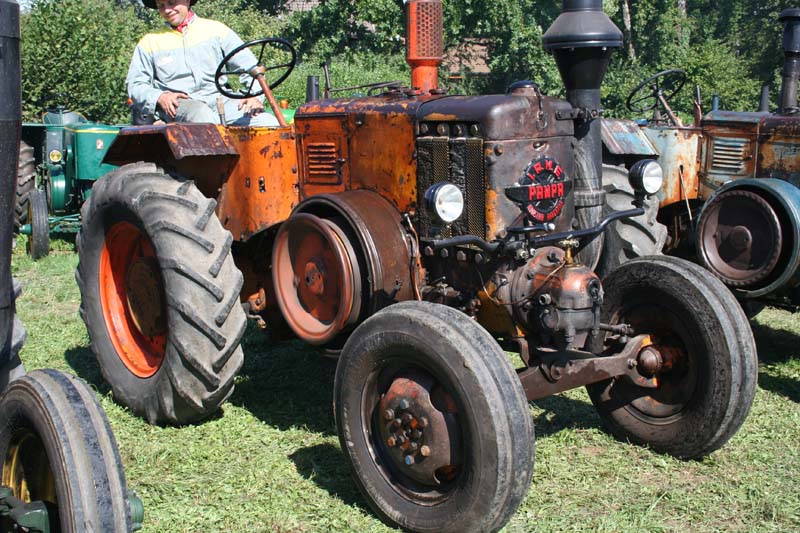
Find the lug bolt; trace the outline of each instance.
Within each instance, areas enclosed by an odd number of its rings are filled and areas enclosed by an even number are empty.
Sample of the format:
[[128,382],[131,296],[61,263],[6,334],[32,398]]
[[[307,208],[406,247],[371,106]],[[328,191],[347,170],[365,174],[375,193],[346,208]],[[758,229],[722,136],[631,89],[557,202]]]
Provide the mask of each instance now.
[[399,408],[402,410],[408,409],[409,405],[409,402],[405,399],[401,399],[399,403]]
[[394,447],[396,444],[397,443],[395,438],[392,436],[391,436],[387,438],[386,443],[389,447]]
[[399,427],[402,425],[402,421],[398,418],[395,418],[391,423],[391,425],[395,427]]
[[419,447],[419,445],[415,442],[411,442],[409,446],[411,450],[415,452]]
[[636,365],[636,361],[633,359],[628,359],[627,364],[627,365],[629,369],[633,369]]
[[418,424],[420,428],[424,428],[427,427],[428,423],[428,422],[427,418],[423,417],[420,417],[418,421]]
[[413,420],[414,419],[413,415],[409,413],[406,413],[402,415],[402,420],[404,424],[410,424]]
[[404,458],[404,463],[408,466],[412,466],[415,462],[414,457],[411,455],[406,455]]
[[421,438],[422,436],[422,432],[418,430],[413,430],[411,433],[411,438],[415,440],[417,440]]
[[386,420],[390,420],[394,418],[395,416],[394,412],[392,409],[388,409],[384,411],[384,417]]
[[398,435],[395,441],[401,445],[406,443],[404,442],[407,442],[407,440],[406,436],[402,435]]
[[426,445],[422,445],[420,449],[420,453],[423,457],[427,457],[430,456],[431,452],[430,447]]

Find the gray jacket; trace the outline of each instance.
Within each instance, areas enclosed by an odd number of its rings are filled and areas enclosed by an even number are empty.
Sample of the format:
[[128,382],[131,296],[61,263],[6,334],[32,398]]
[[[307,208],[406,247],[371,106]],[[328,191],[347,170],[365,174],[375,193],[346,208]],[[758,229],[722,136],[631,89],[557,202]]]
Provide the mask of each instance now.
[[[195,16],[182,33],[168,26],[144,36],[137,45],[128,71],[127,82],[128,94],[138,112],[145,116],[155,116],[158,97],[165,91],[187,93],[190,98],[203,101],[214,110],[218,93],[214,81],[214,77],[217,67],[225,55],[243,43],[239,36],[224,24]],[[248,70],[258,64],[255,55],[249,50],[244,50],[233,58],[235,62],[228,62],[229,70]],[[251,78],[247,76],[242,79],[248,89]]]

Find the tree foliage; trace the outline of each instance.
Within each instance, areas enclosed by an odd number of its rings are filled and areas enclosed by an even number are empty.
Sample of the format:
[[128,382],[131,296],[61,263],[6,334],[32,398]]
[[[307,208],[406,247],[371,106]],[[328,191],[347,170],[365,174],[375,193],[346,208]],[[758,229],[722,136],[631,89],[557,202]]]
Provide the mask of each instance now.
[[[624,101],[628,92],[642,79],[667,68],[684,68],[691,83],[675,101],[676,108],[686,114],[691,112],[692,87],[697,84],[707,101],[711,94],[720,94],[725,109],[750,110],[756,106],[761,84],[772,83],[773,102],[777,100],[782,59],[779,12],[792,6],[788,0],[604,0],[604,10],[626,34],[626,45],[614,55],[603,89],[604,103],[610,115],[625,116]],[[30,11],[23,16],[22,43],[24,113],[27,120],[39,114],[52,94],[69,94],[68,104],[97,121],[118,122],[126,120],[124,77],[136,41],[148,30],[162,23],[154,11],[144,8],[138,0],[33,0]],[[264,36],[284,36],[298,47],[301,67],[278,92],[289,94],[295,105],[303,99],[306,74],[321,75],[320,63],[331,63],[332,79],[339,86],[391,79],[408,80],[408,67],[403,64],[404,36],[403,0],[322,0],[313,10],[288,14],[285,10],[289,0],[203,0],[194,7],[200,15],[226,22],[246,40]],[[445,0],[444,40],[447,50],[470,51],[461,45],[476,41],[488,50],[489,76],[473,76],[465,66],[462,81],[448,80],[443,68],[442,83],[462,92],[502,92],[513,80],[534,79],[549,94],[559,95],[563,89],[555,64],[542,47],[542,35],[562,9],[560,0]]]

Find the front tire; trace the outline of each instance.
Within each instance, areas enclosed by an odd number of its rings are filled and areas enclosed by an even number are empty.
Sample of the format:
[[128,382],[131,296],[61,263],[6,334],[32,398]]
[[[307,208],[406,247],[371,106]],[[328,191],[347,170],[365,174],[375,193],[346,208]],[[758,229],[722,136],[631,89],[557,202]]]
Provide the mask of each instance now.
[[79,263],[76,276],[82,295],[81,312],[104,378],[111,385],[115,398],[152,423],[186,424],[213,414],[233,391],[234,379],[244,361],[240,341],[247,323],[239,299],[243,279],[231,256],[232,237],[221,225],[214,211],[216,202],[203,196],[192,182],[171,178],[149,163],[126,165],[95,182],[91,196],[82,209],[83,224],[78,240]]
[[104,412],[86,383],[74,377],[50,369],[34,371],[12,382],[0,399],[0,464],[2,468],[1,485],[11,488],[15,497],[25,502],[42,501],[47,506],[51,531],[67,533],[96,532],[124,532],[132,530],[130,503],[118,449]]
[[[603,281],[606,298],[603,304],[601,321],[610,324],[630,323],[636,335],[648,334],[660,358],[652,377],[655,388],[641,387],[622,377],[587,386],[590,396],[602,419],[615,436],[682,458],[700,458],[721,447],[734,435],[746,418],[754,397],[757,379],[757,358],[755,342],[741,307],[721,282],[699,266],[675,257],[657,256],[632,260],[622,265]],[[598,353],[610,345],[612,338],[594,340],[591,350]]]
[[359,488],[375,512],[388,524],[413,531],[496,531],[502,527],[516,511],[529,486],[533,469],[534,434],[526,397],[505,353],[486,331],[462,313],[447,307],[426,302],[405,302],[385,308],[357,327],[344,346],[337,368],[334,387],[334,405],[340,441]]
[[49,247],[50,241],[49,234],[50,230],[49,225],[49,214],[47,202],[44,192],[37,189],[35,189],[28,194],[28,212],[27,219],[30,225],[31,231],[27,244],[27,250],[33,260],[38,260],[45,257],[49,254]]

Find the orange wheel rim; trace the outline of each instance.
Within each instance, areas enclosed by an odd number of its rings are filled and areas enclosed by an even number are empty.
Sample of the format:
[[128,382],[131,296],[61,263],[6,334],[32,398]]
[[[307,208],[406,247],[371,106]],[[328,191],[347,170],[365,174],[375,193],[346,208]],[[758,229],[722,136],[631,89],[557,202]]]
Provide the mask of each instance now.
[[149,238],[136,226],[127,222],[118,222],[107,231],[100,261],[100,298],[106,325],[111,341],[120,359],[129,371],[141,378],[150,377],[158,371],[164,359],[167,332],[166,319],[166,298],[154,248]]

